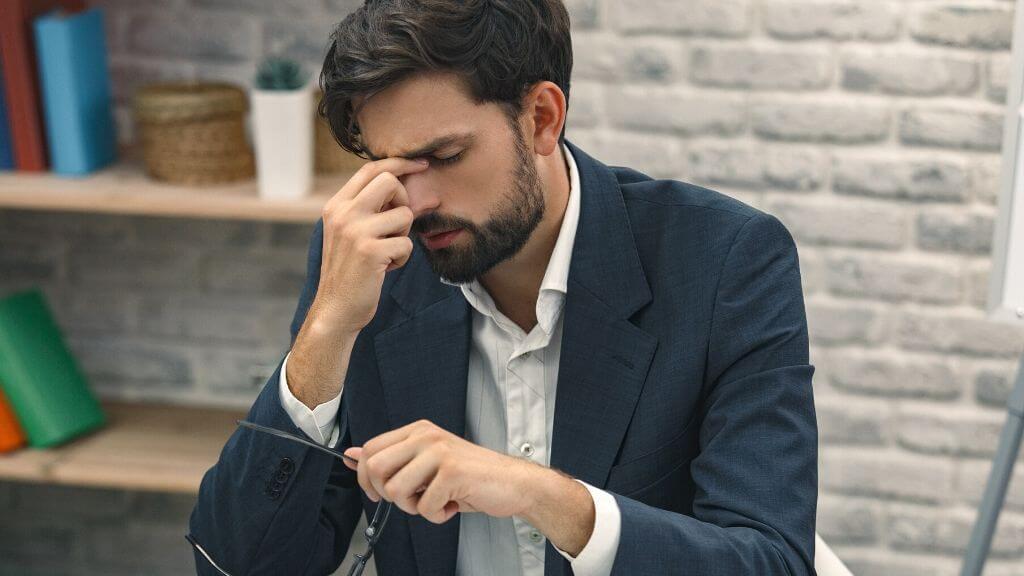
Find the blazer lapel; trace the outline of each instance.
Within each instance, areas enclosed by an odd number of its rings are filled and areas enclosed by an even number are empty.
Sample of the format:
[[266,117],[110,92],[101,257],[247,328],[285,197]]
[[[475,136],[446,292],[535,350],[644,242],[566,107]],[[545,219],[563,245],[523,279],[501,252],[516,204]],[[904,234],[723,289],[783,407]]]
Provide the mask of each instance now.
[[[563,322],[563,331],[557,388],[550,465],[598,488],[605,487],[610,468],[617,454],[645,381],[657,344],[658,339],[629,322],[630,316],[651,300],[651,293],[637,253],[622,195],[615,177],[605,166],[569,143],[580,173],[581,185],[581,213],[571,260]],[[545,557],[545,576],[562,576],[566,563],[549,542]]]
[[[410,317],[378,333],[374,339],[380,377],[385,399],[390,429],[399,428],[420,419],[426,419],[461,437],[465,436],[465,417],[468,358],[472,324],[468,303],[457,288],[444,285],[432,274],[418,246],[391,291],[392,296]],[[449,576],[455,573],[460,519],[458,514],[443,525],[433,524],[422,517],[405,515],[410,528],[413,546],[420,576]],[[396,508],[391,513],[402,513]]]

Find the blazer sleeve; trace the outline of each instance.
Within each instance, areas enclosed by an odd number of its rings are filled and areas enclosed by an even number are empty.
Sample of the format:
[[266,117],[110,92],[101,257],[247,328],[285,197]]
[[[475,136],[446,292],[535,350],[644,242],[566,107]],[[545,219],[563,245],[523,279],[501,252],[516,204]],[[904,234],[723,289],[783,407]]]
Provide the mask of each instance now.
[[[355,476],[339,459],[289,440],[240,427],[235,430],[222,449],[217,463],[205,473],[189,523],[190,535],[210,559],[196,549],[194,553],[198,574],[217,576],[222,574],[210,561],[233,576],[272,574],[328,574],[340,565],[358,521],[361,503]],[[284,356],[247,414],[249,420],[308,438],[293,422],[281,404],[279,393],[279,379]],[[305,281],[290,329],[293,344],[314,297],[319,283],[323,231],[320,219],[311,236]],[[344,420],[347,412],[343,393],[340,414],[342,429],[347,430]],[[338,442],[341,450],[352,444],[347,434]]]
[[648,575],[672,573],[684,566],[687,574],[813,575],[814,540],[817,497],[817,429],[812,390],[813,365],[809,365],[808,336],[796,245],[787,229],[773,216],[760,212],[746,221],[736,234],[723,265],[713,311],[699,433],[699,453],[690,466],[695,489],[692,516],[667,511],[613,493],[621,510],[620,544],[612,570],[613,575]]

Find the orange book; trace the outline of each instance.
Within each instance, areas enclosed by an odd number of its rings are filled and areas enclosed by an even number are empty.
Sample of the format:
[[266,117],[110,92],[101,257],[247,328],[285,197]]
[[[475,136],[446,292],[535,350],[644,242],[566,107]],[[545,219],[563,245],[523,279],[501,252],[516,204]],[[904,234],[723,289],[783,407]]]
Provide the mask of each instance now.
[[11,451],[25,444],[26,438],[12,410],[3,393],[2,387],[0,387],[0,453]]

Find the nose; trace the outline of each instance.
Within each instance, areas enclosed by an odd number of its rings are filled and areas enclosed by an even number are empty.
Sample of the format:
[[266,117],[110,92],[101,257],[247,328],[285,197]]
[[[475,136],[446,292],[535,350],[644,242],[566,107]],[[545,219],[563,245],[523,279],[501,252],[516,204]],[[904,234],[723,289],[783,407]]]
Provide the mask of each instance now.
[[403,175],[400,179],[406,189],[409,199],[410,207],[414,213],[414,217],[418,218],[420,216],[436,209],[440,202],[439,195],[435,192],[435,188],[433,180],[430,176],[429,169],[421,172]]

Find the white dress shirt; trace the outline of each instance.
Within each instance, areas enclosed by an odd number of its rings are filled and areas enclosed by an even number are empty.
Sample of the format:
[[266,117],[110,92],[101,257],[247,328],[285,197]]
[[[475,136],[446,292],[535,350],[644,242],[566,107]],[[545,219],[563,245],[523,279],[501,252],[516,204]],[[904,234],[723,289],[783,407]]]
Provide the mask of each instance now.
[[[481,446],[548,466],[551,442],[563,322],[562,317],[569,268],[580,211],[580,180],[577,166],[567,146],[562,145],[570,178],[569,198],[556,243],[543,278],[536,305],[537,323],[528,334],[498,310],[489,294],[478,281],[461,284],[443,283],[459,286],[474,311],[468,370],[466,418],[466,439]],[[461,514],[456,575],[461,576],[504,575],[544,576],[545,536],[518,516],[498,518],[481,513]],[[608,576],[618,547],[621,525],[620,511],[613,495],[577,479],[591,494],[595,507],[595,524],[589,541],[575,558],[554,546],[557,551],[570,561],[576,576]],[[292,395],[286,380],[287,355],[280,371],[280,400],[294,423],[312,438],[333,447],[337,443],[339,431],[336,420],[341,394],[311,410]]]

